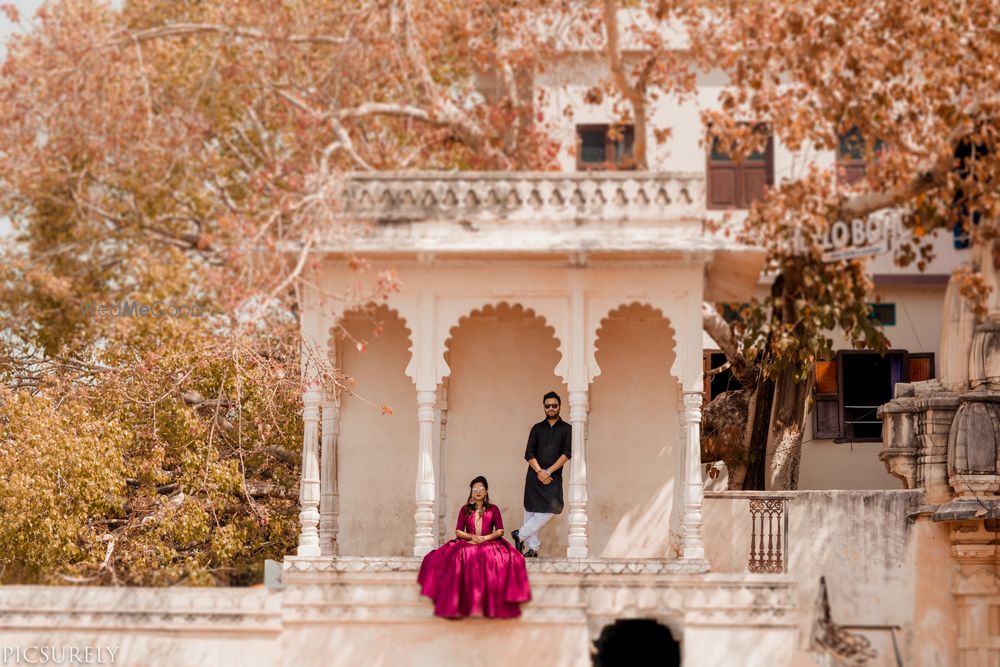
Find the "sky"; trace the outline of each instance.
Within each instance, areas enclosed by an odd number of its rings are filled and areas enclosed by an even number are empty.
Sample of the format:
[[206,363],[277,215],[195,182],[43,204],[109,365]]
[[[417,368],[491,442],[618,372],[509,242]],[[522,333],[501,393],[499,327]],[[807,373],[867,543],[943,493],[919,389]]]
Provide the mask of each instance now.
[[[16,7],[21,17],[23,23],[29,23],[31,18],[37,9],[42,4],[42,0],[3,0],[1,4],[11,4]],[[17,25],[11,23],[4,14],[0,14],[0,52],[6,54],[6,42],[9,35],[19,30]]]
[[[0,0],[4,4],[13,4],[19,12],[23,25],[28,25],[37,8],[42,4],[42,0]],[[10,22],[4,14],[0,13],[0,61],[6,56],[6,43],[9,36],[23,28]],[[0,238],[8,235],[11,231],[10,225],[7,219],[0,217]]]

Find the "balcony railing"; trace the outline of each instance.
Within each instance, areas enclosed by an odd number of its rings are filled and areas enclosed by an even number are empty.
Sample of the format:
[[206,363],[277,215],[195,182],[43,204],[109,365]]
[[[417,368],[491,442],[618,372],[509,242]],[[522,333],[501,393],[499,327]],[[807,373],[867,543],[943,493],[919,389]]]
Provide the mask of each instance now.
[[748,499],[751,528],[748,568],[750,573],[782,573],[787,571],[788,543],[788,527],[787,498],[781,497],[758,497]]

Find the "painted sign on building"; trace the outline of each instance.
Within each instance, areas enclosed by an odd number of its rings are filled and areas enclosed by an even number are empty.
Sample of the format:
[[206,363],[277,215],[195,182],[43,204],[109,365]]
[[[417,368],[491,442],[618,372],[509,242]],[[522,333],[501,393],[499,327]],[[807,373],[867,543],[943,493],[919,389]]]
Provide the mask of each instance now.
[[[837,261],[880,255],[887,252],[910,236],[910,231],[903,225],[900,213],[895,210],[887,210],[874,213],[864,218],[856,218],[849,221],[836,220],[827,229],[820,240],[823,251],[822,259],[826,262]],[[807,251],[800,234],[797,230],[795,237],[796,246],[801,253]]]

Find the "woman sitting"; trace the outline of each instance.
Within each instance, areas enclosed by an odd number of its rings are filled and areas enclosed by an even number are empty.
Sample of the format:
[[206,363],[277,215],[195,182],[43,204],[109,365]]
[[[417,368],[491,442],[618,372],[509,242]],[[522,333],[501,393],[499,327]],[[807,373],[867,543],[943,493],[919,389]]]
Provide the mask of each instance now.
[[499,508],[490,502],[486,477],[478,476],[470,484],[470,493],[467,503],[460,509],[456,529],[456,538],[424,556],[418,576],[421,592],[432,599],[435,605],[435,615],[448,618],[459,618],[473,615],[497,618],[512,618],[520,615],[520,603],[531,599],[524,557],[510,544],[503,539],[503,523]]

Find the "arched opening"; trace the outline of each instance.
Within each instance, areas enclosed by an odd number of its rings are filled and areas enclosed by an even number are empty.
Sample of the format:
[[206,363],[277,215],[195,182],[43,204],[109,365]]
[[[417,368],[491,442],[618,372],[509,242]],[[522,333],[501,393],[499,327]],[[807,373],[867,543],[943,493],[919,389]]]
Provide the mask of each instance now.
[[[418,429],[415,391],[404,371],[410,359],[410,332],[396,312],[384,306],[371,309],[348,311],[340,321],[349,338],[340,333],[336,339],[337,356],[343,372],[355,380],[352,391],[342,393],[338,442],[339,528],[338,543],[340,555],[412,556],[414,525],[414,494],[417,466]],[[382,405],[391,406],[391,414],[383,414]]]
[[596,357],[602,372],[591,386],[587,456],[589,493],[590,553],[607,558],[665,558],[671,555],[670,526],[677,488],[679,463],[678,382],[669,374],[675,355],[675,337],[669,323],[660,311],[649,306],[635,303],[614,309],[601,323],[596,344]]
[[636,665],[654,665],[664,667],[679,667],[681,659],[680,646],[669,628],[652,619],[623,619],[604,627],[599,638],[594,643],[596,651],[593,657],[593,667],[632,667]]
[[[445,509],[444,536],[452,538],[458,509],[467,498],[469,481],[480,473],[489,479],[491,500],[500,507],[507,535],[520,526],[523,519],[523,493],[527,465],[523,458],[528,434],[532,425],[544,418],[542,395],[555,389],[563,398],[562,418],[568,420],[565,387],[553,371],[560,358],[554,331],[543,318],[520,306],[503,303],[475,310],[453,327],[445,350],[449,369],[447,400],[448,410],[446,431],[441,459]],[[564,555],[566,547],[566,514],[566,510],[547,524],[541,533],[543,557]],[[564,497],[568,497],[568,484],[564,481]]]

